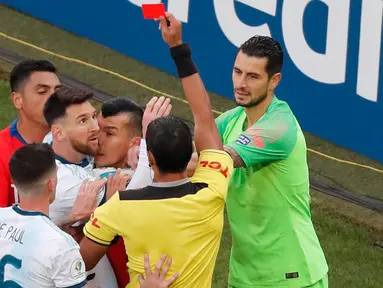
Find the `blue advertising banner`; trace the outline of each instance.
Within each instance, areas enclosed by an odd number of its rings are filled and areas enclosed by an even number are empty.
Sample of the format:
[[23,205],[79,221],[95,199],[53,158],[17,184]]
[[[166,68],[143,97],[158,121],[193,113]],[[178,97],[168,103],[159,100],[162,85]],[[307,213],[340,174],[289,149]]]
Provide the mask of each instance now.
[[74,33],[88,38],[143,62],[173,74],[176,70],[169,56],[168,48],[163,42],[155,22],[142,19],[141,3],[164,3],[167,9],[184,23],[184,39],[191,44],[196,62],[208,89],[229,98],[233,98],[231,75],[237,47],[253,35],[259,34],[272,36],[282,44],[285,52],[285,61],[282,81],[277,91],[277,96],[290,104],[303,129],[342,146],[377,160],[383,163],[383,130],[382,39],[383,0],[198,0],[115,0],[111,1],[91,0],[0,0],[0,2]]

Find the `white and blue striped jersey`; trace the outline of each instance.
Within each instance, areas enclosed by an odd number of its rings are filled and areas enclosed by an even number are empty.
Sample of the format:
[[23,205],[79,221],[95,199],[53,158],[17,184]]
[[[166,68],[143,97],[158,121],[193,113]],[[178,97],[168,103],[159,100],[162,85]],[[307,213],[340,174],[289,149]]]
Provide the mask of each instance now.
[[[96,178],[92,171],[94,163],[93,157],[87,157],[80,163],[72,163],[59,156],[56,155],[56,160],[58,181],[56,191],[55,199],[49,207],[49,215],[52,221],[56,221],[63,217],[71,210],[78,195],[81,187],[85,179],[95,180]],[[105,187],[99,191],[97,198],[97,204],[100,204],[105,194]],[[80,224],[84,224],[88,221],[83,221],[83,223],[77,223],[73,226],[78,226]]]
[[[80,163],[72,163],[56,155],[56,162],[58,169],[57,171],[58,181],[56,189],[55,199],[49,207],[49,215],[53,221],[56,221],[63,217],[70,212],[80,191],[81,186],[85,179],[95,180],[97,178],[93,172],[93,168],[94,162],[93,157],[87,157]],[[88,280],[88,286],[91,288],[107,287],[114,288],[118,287],[116,278],[112,267],[106,255],[99,261],[99,262],[93,270],[87,271],[88,275],[92,275],[95,277]],[[97,203],[99,206],[105,195],[106,189],[104,186],[99,192],[97,198]],[[77,226],[88,222],[85,220],[76,223],[72,226]]]
[[0,209],[0,287],[12,287],[17,288],[26,287],[30,288],[67,287],[82,287],[87,284],[85,268],[85,264],[80,254],[79,245],[74,241],[72,237],[61,230],[44,214],[40,212],[34,212],[22,210],[18,205]]

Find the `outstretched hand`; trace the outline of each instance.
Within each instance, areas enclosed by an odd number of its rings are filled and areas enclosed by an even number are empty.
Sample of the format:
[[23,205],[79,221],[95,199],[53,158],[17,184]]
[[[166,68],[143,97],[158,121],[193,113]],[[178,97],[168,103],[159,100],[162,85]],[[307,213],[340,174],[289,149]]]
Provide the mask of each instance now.
[[[166,259],[168,255],[162,255],[160,259],[157,263],[153,273],[150,268],[150,263],[149,256],[147,253],[144,257],[145,278],[141,275],[139,276],[140,288],[168,288],[178,277],[178,273],[174,274],[169,280],[165,280],[166,275],[169,269],[172,262],[171,258]],[[164,261],[165,263],[164,267],[163,267]]]
[[72,209],[72,213],[78,218],[75,220],[80,220],[84,219],[89,218],[96,208],[98,203],[97,202],[97,196],[108,180],[103,178],[101,179],[93,180],[89,179],[85,179],[82,184],[80,190],[79,194],[77,196]]
[[179,20],[175,18],[173,14],[169,13],[166,13],[166,18],[164,17],[155,20],[160,22],[159,30],[160,29],[161,30],[163,39],[170,47],[174,47],[182,44],[182,24]]
[[160,98],[156,97],[153,97],[147,104],[144,113],[142,122],[143,136],[145,139],[147,129],[149,124],[154,120],[157,118],[170,115],[171,109],[172,109],[171,100],[162,96]]

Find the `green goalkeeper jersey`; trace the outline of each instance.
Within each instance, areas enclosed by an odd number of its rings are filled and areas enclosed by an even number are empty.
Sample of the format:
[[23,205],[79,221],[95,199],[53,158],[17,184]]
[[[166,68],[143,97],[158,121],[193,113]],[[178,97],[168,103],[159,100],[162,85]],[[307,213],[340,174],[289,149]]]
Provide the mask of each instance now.
[[252,126],[245,130],[247,118],[243,107],[237,107],[221,115],[216,121],[223,143],[236,151],[245,163],[246,168],[237,168],[233,173],[230,183],[227,199],[227,208],[233,239],[231,252],[229,284],[235,288],[271,287],[275,288],[284,287],[302,287],[315,283],[325,276],[328,270],[326,260],[312,223],[310,209],[309,178],[306,154],[307,150],[304,136],[298,123],[287,103],[274,97],[273,101],[264,115]]

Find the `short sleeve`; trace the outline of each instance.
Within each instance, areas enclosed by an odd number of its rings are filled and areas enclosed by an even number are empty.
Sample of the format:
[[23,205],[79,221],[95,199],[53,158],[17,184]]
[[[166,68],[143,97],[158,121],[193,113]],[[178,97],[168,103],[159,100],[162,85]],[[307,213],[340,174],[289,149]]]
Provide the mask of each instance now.
[[227,192],[230,178],[232,174],[233,170],[233,161],[229,154],[221,150],[203,150],[200,154],[197,167],[195,172],[192,178],[191,177],[191,182],[196,183],[204,183],[208,184],[208,188],[218,194],[225,199],[226,199]]
[[222,114],[216,118],[215,121],[218,131],[221,137],[221,141],[223,142],[223,137],[226,127],[227,123],[226,118],[224,114]]
[[92,215],[91,218],[85,226],[84,231],[85,236],[91,240],[101,245],[109,246],[114,238],[119,235],[118,226],[119,228],[119,193],[115,193],[106,203],[96,209]]
[[79,288],[85,286],[87,282],[86,277],[87,277],[85,264],[82,258],[78,247],[72,247],[74,248],[67,249],[54,256],[52,260],[52,269],[51,278],[54,283],[56,287],[74,287]]
[[295,145],[297,140],[297,122],[291,113],[274,113],[271,115],[266,115],[240,135],[235,141],[228,144],[242,159],[247,167],[250,167],[257,164],[266,164],[285,159],[289,156]]

